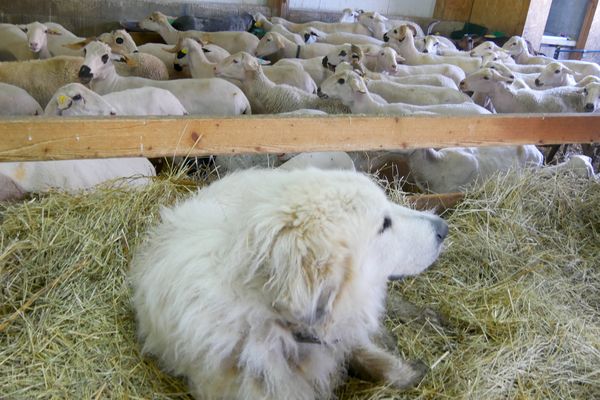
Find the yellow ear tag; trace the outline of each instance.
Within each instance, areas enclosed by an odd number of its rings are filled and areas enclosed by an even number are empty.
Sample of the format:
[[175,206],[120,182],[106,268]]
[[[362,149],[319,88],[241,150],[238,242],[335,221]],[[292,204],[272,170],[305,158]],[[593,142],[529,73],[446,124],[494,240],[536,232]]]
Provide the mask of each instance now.
[[62,107],[66,106],[69,100],[69,97],[64,95],[61,95],[57,97],[58,104],[61,108]]
[[263,24],[262,21],[258,21],[255,23],[255,27],[261,28]]
[[184,48],[185,49],[181,49],[181,53],[185,55],[188,54],[188,49]]

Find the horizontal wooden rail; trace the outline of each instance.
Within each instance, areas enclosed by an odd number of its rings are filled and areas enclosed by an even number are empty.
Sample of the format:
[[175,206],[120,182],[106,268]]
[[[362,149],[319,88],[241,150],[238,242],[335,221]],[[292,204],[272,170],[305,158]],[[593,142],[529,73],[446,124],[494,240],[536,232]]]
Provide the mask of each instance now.
[[14,161],[138,156],[155,157],[178,155],[198,156],[212,154],[253,153],[278,153],[308,151],[405,149],[423,147],[473,146],[517,144],[600,143],[600,114],[556,114],[542,115],[507,114],[468,117],[425,116],[407,117],[345,116],[301,117],[254,116],[235,118],[161,117],[130,118],[126,117],[86,118],[16,118],[0,120],[0,161]]

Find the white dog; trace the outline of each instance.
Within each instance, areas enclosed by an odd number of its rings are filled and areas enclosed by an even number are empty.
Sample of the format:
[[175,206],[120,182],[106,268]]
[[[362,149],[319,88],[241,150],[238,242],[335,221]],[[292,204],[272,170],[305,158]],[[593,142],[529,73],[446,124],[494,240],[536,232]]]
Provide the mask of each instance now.
[[346,362],[363,377],[381,381],[402,389],[418,383],[427,369],[421,363],[409,363],[386,352],[373,343],[372,338],[380,330],[380,317],[383,311],[388,277],[418,274],[436,260],[449,226],[436,216],[403,208],[388,201],[383,191],[365,176],[353,171],[291,170],[249,170],[230,175],[201,190],[194,196],[173,208],[163,210],[161,223],[154,229],[133,260],[131,275],[140,336],[144,344],[144,351],[157,356],[168,371],[188,378],[193,395],[200,399],[262,399],[283,400],[331,398],[334,387],[344,376]]

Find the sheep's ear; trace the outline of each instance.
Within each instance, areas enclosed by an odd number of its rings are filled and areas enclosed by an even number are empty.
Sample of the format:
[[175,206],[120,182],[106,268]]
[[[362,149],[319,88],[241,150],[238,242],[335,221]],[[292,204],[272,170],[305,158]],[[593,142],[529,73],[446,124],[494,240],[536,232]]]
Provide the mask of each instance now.
[[412,31],[413,35],[413,37],[417,36],[417,31],[415,27],[411,25],[405,25],[408,29]]
[[49,28],[46,33],[50,35],[61,35],[63,34],[59,31],[55,29],[51,28]]
[[396,58],[396,62],[402,64],[406,61],[406,59],[399,55],[397,55]]
[[174,45],[176,46],[166,48],[164,47],[163,46],[162,50],[169,53],[177,53],[179,50],[177,45]]
[[365,84],[363,80],[358,76],[357,75],[355,76],[349,76],[348,81],[351,88],[354,93],[365,94],[367,93],[367,89]]
[[90,37],[81,41],[73,43],[68,44],[64,44],[63,47],[68,48],[74,50],[78,50],[83,49],[86,45],[95,40],[96,40],[96,37]]
[[134,67],[139,66],[137,62],[131,58],[125,55],[112,54],[112,58],[113,60],[124,63],[128,66],[130,67]]
[[572,75],[577,75],[577,73],[571,69],[563,65],[563,69],[568,73]]
[[265,60],[260,58],[256,58],[257,62],[261,65],[268,65],[272,63],[268,60]]
[[245,70],[248,71],[255,71],[259,69],[260,67],[259,63],[257,58],[250,56],[244,55],[242,58],[243,65]]
[[363,52],[361,48],[353,44],[352,46],[351,44],[351,58],[353,59],[362,60],[364,56]]

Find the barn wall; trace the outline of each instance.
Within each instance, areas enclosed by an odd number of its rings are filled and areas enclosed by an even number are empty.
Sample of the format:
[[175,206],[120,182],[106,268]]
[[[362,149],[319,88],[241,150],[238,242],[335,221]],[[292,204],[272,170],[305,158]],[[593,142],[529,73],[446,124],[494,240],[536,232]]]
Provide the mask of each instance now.
[[339,12],[345,8],[359,8],[371,11],[377,11],[386,15],[397,15],[421,17],[431,18],[433,15],[436,0],[421,0],[417,1],[411,0],[373,0],[366,2],[363,0],[289,0],[289,9],[313,10]]
[[203,2],[186,0],[24,0],[0,0],[0,22],[19,23],[25,23],[33,21],[51,21],[60,23],[77,34],[83,36],[92,35],[118,27],[118,20],[138,20],[143,18],[153,11],[160,11],[170,15],[205,15],[209,16],[238,14],[244,11],[261,11],[266,15],[270,15],[269,0],[214,0],[210,2]]

